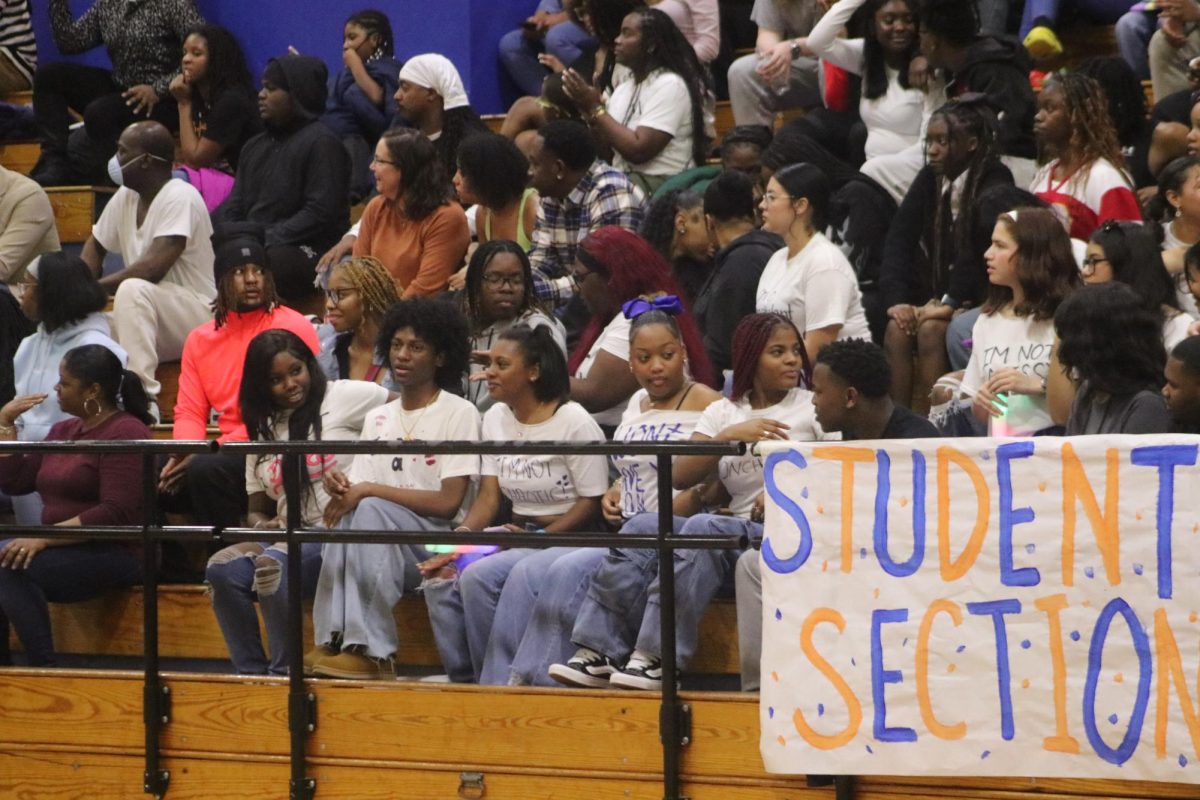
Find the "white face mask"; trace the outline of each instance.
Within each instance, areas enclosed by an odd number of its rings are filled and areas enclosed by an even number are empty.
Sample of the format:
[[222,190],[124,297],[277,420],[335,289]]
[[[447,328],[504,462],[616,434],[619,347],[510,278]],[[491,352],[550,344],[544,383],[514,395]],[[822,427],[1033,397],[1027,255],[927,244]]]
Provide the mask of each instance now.
[[123,164],[120,163],[116,154],[111,157],[107,164],[107,172],[110,179],[118,186],[124,186],[123,170],[136,162],[142,158],[146,157],[155,158],[159,160],[165,160],[148,153],[142,153]]

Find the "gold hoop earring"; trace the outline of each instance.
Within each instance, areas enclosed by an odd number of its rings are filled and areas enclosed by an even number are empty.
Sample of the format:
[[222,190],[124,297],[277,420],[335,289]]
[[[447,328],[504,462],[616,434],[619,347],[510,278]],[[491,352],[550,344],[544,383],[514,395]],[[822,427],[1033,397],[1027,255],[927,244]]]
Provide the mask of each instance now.
[[[88,418],[96,416],[101,413],[101,405],[95,397],[88,397],[83,404],[83,409]],[[88,402],[95,403],[96,409],[94,413],[88,411]]]

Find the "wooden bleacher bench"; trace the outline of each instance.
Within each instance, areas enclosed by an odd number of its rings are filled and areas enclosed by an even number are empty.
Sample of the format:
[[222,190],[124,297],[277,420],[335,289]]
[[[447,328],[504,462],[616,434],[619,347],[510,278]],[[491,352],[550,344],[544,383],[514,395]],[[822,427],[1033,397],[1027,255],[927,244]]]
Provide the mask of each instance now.
[[[50,604],[55,650],[62,653],[111,656],[139,656],[142,652],[143,597],[141,586],[80,603]],[[158,592],[160,656],[195,659],[227,659],[228,653],[204,586],[198,584],[160,585]],[[732,601],[718,600],[713,603],[703,618],[697,655],[688,669],[698,673],[734,674],[739,671],[735,606]],[[440,663],[423,598],[405,596],[394,610],[401,645],[397,660],[400,664],[418,667],[439,667]],[[305,603],[305,649],[312,647],[311,603]],[[20,648],[14,633],[11,646]]]
[[33,140],[0,141],[0,165],[12,171],[27,175],[31,172],[40,156],[40,144]]
[[102,205],[98,200],[100,195],[111,195],[117,190],[113,187],[91,186],[63,186],[45,188],[54,211],[56,225],[62,244],[80,244],[86,241],[90,234],[93,224],[98,218]]
[[485,114],[480,116],[483,121],[493,133],[500,133],[505,120],[506,114]]

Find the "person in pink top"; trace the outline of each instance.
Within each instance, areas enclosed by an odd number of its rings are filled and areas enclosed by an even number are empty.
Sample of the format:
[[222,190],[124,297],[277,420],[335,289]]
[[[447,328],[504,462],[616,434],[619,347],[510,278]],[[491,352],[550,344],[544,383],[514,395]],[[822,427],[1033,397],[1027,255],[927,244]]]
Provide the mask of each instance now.
[[[314,327],[302,314],[279,303],[271,273],[266,268],[266,255],[262,245],[254,239],[242,238],[221,243],[215,254],[214,272],[218,291],[214,306],[214,319],[191,330],[184,343],[178,393],[174,414],[173,438],[177,440],[204,440],[210,415],[216,410],[221,442],[247,440],[239,408],[239,389],[247,345],[257,334],[269,329],[283,329],[297,334],[316,354],[321,349]],[[175,511],[190,511],[201,525],[237,526],[246,510],[244,457],[219,453],[170,458],[161,471],[159,490],[172,498],[164,504]]]
[[1034,130],[1040,152],[1054,156],[1035,175],[1029,190],[1053,208],[1068,222],[1069,236],[1086,242],[1094,231],[1108,220],[1141,221],[1142,217],[1131,179],[1125,169],[1116,132],[1111,123],[1104,92],[1096,81],[1080,73],[1056,75],[1045,83],[1039,95]]

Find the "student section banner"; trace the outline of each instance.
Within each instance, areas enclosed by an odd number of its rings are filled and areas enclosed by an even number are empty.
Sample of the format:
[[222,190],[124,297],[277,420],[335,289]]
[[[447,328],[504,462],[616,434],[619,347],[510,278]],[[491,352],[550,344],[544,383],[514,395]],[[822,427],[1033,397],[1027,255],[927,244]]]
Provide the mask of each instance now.
[[1083,777],[1200,783],[1200,436],[1095,436],[1014,440],[983,439],[794,444],[765,447],[766,526],[762,544],[763,614],[761,749],[767,771],[778,773]]

